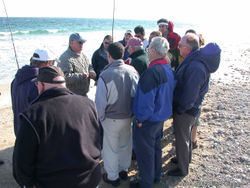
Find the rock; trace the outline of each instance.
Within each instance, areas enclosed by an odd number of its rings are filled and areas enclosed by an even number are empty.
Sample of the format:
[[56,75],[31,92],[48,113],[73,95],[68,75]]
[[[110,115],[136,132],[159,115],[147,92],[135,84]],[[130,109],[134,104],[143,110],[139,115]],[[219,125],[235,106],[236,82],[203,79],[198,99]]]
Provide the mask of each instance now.
[[216,109],[219,110],[224,110],[225,108],[226,107],[222,104],[218,104]]
[[250,158],[248,156],[244,155],[244,156],[239,157],[239,161],[242,163],[250,163]]
[[211,109],[213,108],[209,107],[206,106],[202,108],[202,112],[208,112],[213,110]]

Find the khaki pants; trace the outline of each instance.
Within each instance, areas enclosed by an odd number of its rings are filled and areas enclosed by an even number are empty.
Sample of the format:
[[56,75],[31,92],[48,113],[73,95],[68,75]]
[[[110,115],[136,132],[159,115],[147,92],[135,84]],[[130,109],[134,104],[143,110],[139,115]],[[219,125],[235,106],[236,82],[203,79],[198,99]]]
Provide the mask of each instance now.
[[127,171],[131,164],[132,146],[132,137],[131,122],[131,118],[127,119],[110,119],[106,118],[105,120],[101,122],[103,127],[104,132],[103,145],[102,156],[104,163],[104,168],[108,175],[108,179],[111,180],[116,180],[119,176],[119,172],[123,171]]

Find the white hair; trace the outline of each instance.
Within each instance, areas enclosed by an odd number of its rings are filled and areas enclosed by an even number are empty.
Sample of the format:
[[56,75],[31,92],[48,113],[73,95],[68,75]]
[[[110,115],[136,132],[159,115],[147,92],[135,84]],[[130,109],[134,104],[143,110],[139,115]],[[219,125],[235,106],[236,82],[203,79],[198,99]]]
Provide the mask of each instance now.
[[163,37],[156,37],[152,38],[152,40],[149,46],[149,48],[151,48],[155,49],[155,50],[159,55],[161,57],[166,57],[169,49],[169,42]]

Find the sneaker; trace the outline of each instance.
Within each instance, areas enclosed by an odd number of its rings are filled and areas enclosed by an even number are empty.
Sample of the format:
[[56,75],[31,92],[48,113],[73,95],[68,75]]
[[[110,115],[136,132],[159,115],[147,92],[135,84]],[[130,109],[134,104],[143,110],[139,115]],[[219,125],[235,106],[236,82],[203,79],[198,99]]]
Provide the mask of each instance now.
[[115,187],[119,186],[120,184],[120,179],[118,178],[115,180],[109,180],[107,176],[107,173],[104,173],[103,176],[103,181],[108,184],[110,184]]
[[129,180],[128,179],[128,173],[126,171],[123,171],[119,172],[119,178],[125,181]]

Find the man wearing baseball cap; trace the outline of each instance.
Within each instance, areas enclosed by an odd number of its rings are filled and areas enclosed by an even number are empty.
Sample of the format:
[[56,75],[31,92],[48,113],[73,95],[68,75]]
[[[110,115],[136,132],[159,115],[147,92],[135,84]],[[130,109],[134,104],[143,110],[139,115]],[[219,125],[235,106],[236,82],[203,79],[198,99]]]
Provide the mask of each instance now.
[[80,95],[86,96],[89,89],[90,79],[95,79],[96,75],[89,60],[82,50],[83,48],[83,44],[87,41],[78,33],[74,33],[70,35],[69,40],[69,44],[68,49],[59,57],[60,61],[58,65],[61,68],[65,75],[66,81],[66,86],[73,92]]
[[128,60],[129,55],[127,47],[127,43],[129,40],[129,39],[133,37],[133,32],[131,30],[127,30],[124,34],[124,36],[122,40],[118,41],[119,42],[123,45],[125,49],[124,53],[123,60],[125,60],[126,63],[127,58]]
[[38,96],[38,92],[36,87],[32,80],[37,77],[38,71],[39,68],[49,66],[54,64],[56,58],[53,52],[48,49],[49,48],[44,47],[40,48],[37,48],[30,59],[30,65],[26,65],[19,69],[16,74],[14,79],[11,84],[11,91],[12,107],[14,118],[14,132],[16,136],[20,127],[19,124],[19,113],[20,113],[27,109],[31,102],[33,100]]
[[59,67],[51,66],[40,68],[36,79],[39,95],[32,103],[29,109],[20,114],[20,129],[15,144],[13,156],[13,175],[18,184],[22,187],[72,187],[76,188],[89,187],[97,187],[101,179],[100,155],[99,136],[99,129],[94,102],[86,97],[74,94],[66,88],[64,75],[62,71]]

